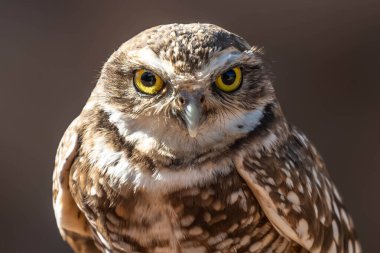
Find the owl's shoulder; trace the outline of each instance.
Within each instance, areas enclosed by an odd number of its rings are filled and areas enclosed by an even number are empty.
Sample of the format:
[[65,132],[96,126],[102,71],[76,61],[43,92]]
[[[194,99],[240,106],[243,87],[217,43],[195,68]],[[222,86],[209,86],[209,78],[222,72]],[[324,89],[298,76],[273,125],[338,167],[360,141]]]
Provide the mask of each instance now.
[[341,197],[328,174],[323,160],[306,136],[293,127],[289,127],[289,132],[283,142],[275,144],[272,149],[264,150],[258,155],[248,149],[236,159],[237,169],[254,194],[268,218],[283,235],[312,252],[328,252],[357,245],[355,232],[352,222],[343,205]]

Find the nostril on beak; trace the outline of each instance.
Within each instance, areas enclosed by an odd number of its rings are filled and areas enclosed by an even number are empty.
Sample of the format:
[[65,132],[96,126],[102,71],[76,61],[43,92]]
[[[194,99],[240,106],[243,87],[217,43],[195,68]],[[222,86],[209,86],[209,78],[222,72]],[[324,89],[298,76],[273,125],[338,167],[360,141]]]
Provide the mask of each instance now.
[[180,96],[178,99],[178,100],[180,104],[180,105],[184,105],[185,104],[185,100],[184,97]]
[[182,106],[186,106],[189,103],[194,103],[203,104],[205,101],[205,95],[201,94],[194,94],[186,92],[181,92],[177,97],[177,101],[178,105]]
[[205,97],[203,94],[200,99],[200,102],[203,103],[204,103]]

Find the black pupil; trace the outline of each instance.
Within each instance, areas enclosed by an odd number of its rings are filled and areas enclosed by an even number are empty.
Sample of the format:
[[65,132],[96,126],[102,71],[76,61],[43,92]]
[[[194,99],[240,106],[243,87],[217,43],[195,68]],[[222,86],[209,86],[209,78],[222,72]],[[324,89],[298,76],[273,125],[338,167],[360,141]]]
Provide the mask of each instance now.
[[221,78],[223,82],[225,85],[229,85],[233,84],[236,78],[236,74],[234,70],[232,69],[230,70],[229,70],[222,74]]
[[156,83],[156,79],[155,75],[150,72],[144,72],[141,76],[141,80],[144,86],[150,87],[155,85]]

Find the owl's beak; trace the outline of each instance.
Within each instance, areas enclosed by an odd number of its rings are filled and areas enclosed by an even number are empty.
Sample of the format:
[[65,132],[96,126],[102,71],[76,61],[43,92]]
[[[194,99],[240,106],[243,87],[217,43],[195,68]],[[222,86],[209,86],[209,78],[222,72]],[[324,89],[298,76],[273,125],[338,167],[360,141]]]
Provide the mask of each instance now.
[[183,92],[178,95],[178,100],[181,107],[181,115],[184,122],[188,130],[190,137],[195,138],[197,135],[203,113],[203,108],[202,104],[204,100],[203,94],[197,93]]

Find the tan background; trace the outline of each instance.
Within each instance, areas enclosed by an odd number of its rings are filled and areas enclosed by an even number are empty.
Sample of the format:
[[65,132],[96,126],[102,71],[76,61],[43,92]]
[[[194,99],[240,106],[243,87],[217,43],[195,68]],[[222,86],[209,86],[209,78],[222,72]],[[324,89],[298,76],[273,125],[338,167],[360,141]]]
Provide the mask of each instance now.
[[79,113],[95,83],[102,64],[121,43],[140,31],[154,25],[176,22],[207,22],[214,23],[241,35],[253,44],[264,47],[276,77],[275,81],[278,95],[288,119],[304,131],[316,145],[325,158],[332,176],[345,199],[346,204],[353,215],[365,252],[379,252],[380,208],[380,146],[379,142],[380,110],[380,1],[311,1],[307,0],[291,1],[156,1],[152,2],[104,1],[1,1],[0,6],[0,219],[0,252],[22,253],[27,252],[70,252],[69,248],[62,242],[55,224],[51,203],[51,177],[55,152],[60,138],[70,121]]

